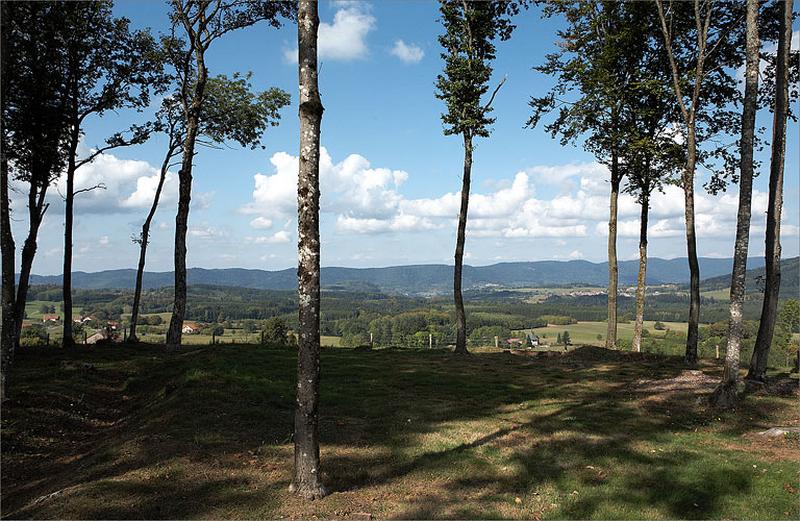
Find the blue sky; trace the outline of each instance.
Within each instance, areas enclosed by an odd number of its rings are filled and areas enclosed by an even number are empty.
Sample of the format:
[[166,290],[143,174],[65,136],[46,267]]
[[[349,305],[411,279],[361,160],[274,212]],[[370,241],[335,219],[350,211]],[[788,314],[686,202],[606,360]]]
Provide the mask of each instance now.
[[[437,39],[440,29],[436,2],[387,0],[373,3],[321,1],[320,82],[324,106],[322,185],[322,264],[330,266],[380,266],[417,263],[452,263],[463,153],[459,137],[443,136],[440,115],[444,105],[434,97],[434,81],[442,66]],[[494,81],[508,77],[495,102],[493,137],[476,141],[466,263],[477,265],[506,261],[569,259],[605,260],[608,183],[593,157],[578,147],[563,147],[540,129],[525,129],[529,96],[545,94],[552,80],[532,70],[555,45],[559,20],[542,20],[536,8],[519,16],[513,39],[498,44]],[[293,60],[297,32],[291,24],[277,30],[262,24],[227,36],[213,45],[206,60],[211,75],[252,71],[255,88],[281,87],[292,95],[292,105],[283,110],[281,124],[265,134],[266,149],[201,149],[195,160],[188,266],[281,269],[296,265],[295,181],[298,140],[296,65]],[[137,248],[130,240],[141,226],[166,142],[157,136],[144,145],[116,151],[79,171],[76,188],[102,180],[109,189],[79,196],[76,202],[74,269],[86,271],[135,267]],[[717,198],[699,192],[697,207],[700,255],[728,257],[732,255],[737,196],[735,188]],[[672,187],[653,201],[650,231],[650,256],[684,257],[682,195]],[[785,192],[784,256],[798,255],[798,124],[789,124]],[[146,269],[161,271],[172,269],[176,179],[171,176],[157,217]],[[63,205],[53,189],[33,272],[50,275],[60,272],[63,243]],[[168,21],[165,1],[116,1],[115,14],[130,18],[135,26],[165,32]],[[763,226],[767,184],[768,150],[762,153],[762,174],[755,183],[751,255],[763,255]],[[631,199],[621,201],[619,254],[622,259],[636,258],[639,211]],[[89,148],[102,142],[105,136],[141,116],[123,112],[88,121],[84,145]],[[23,219],[14,226],[17,243],[22,245],[26,224]],[[22,218],[24,203],[15,197],[16,216]],[[762,125],[772,126],[767,112],[760,116]],[[707,173],[698,175],[699,190]]]

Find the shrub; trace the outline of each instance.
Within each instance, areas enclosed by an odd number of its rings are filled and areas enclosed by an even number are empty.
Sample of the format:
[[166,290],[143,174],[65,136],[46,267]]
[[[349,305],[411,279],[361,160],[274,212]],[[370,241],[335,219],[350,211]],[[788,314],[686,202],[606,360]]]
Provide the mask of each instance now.
[[287,344],[288,340],[287,337],[288,329],[284,321],[278,317],[271,317],[265,321],[264,328],[262,332],[262,338],[264,343],[270,343],[283,345]]

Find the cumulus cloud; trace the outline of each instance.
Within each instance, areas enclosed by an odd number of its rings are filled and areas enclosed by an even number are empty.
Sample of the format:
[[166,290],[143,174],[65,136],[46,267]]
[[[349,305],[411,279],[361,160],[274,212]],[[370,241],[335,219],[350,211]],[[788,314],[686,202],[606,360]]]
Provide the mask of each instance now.
[[390,51],[390,53],[398,58],[405,63],[410,64],[420,63],[424,56],[424,52],[422,48],[414,44],[406,44],[401,38],[395,41],[394,45]]
[[[354,219],[389,219],[397,213],[402,197],[397,190],[409,177],[405,171],[384,168],[373,168],[367,159],[357,154],[351,154],[339,163],[334,163],[324,146],[320,156],[321,202],[322,211],[341,214]],[[297,176],[299,165],[297,157],[280,151],[269,159],[276,172],[270,175],[259,173],[254,176],[254,188],[251,202],[242,208],[242,212],[259,215],[250,222],[253,228],[269,228],[275,219],[291,219],[296,213]]]
[[[366,41],[367,34],[375,28],[376,20],[369,12],[368,5],[360,2],[344,2],[336,4],[338,8],[331,23],[321,22],[319,28],[318,54],[320,59],[347,61],[364,58],[369,53]],[[284,51],[284,58],[291,63],[298,63],[298,51],[295,47]]]
[[247,241],[254,244],[275,244],[286,243],[290,242],[291,238],[290,233],[286,230],[282,230],[268,236],[249,237],[245,237]]
[[[75,174],[75,191],[103,185],[103,187],[79,194],[76,198],[76,212],[95,214],[120,213],[140,210],[151,206],[160,174],[159,170],[145,161],[118,158],[112,154],[100,154],[93,162],[79,168]],[[162,192],[161,201],[166,202],[175,200],[177,196],[177,185],[176,178],[172,173],[168,172]],[[66,190],[66,177],[61,175],[56,184],[58,191],[63,194]]]
[[[471,193],[467,234],[471,237],[567,239],[607,235],[609,185],[603,180],[608,171],[599,163],[571,163],[564,165],[541,165],[518,172],[512,178],[491,183],[488,191]],[[365,157],[354,153],[337,163],[323,147],[320,162],[321,188],[321,212],[335,216],[335,230],[344,234],[412,233],[441,229],[454,229],[460,206],[460,192],[449,192],[430,198],[410,198],[403,195],[402,188],[409,176],[405,171],[373,166]],[[242,208],[243,212],[257,215],[249,222],[254,229],[269,229],[276,220],[284,220],[283,229],[288,229],[296,214],[297,157],[279,151],[270,160],[274,168],[273,174],[256,174],[252,201]],[[733,191],[715,197],[697,189],[696,196],[696,224],[698,236],[702,238],[732,237],[735,226],[739,195]],[[673,185],[668,185],[651,197],[649,234],[651,238],[681,238],[685,233],[682,189]],[[635,198],[623,192],[618,201],[618,235],[622,238],[638,238],[640,208]],[[752,233],[762,232],[767,204],[767,194],[754,189],[752,204]],[[537,186],[554,186],[564,187],[556,196],[543,197],[537,194]],[[787,223],[784,228],[786,235],[797,234],[797,227]],[[253,240],[264,243],[277,241],[269,237]]]

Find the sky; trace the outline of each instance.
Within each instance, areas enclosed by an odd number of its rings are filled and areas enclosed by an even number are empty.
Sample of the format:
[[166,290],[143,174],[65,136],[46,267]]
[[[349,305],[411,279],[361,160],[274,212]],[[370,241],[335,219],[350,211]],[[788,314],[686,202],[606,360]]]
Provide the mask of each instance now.
[[[441,33],[437,3],[431,0],[320,1],[320,89],[325,110],[322,122],[321,205],[322,266],[369,267],[453,262],[463,151],[460,138],[442,133],[443,102],[435,98],[435,80],[442,67],[437,36]],[[609,184],[606,169],[578,145],[563,146],[540,128],[526,129],[530,97],[544,95],[554,80],[533,70],[557,44],[558,19],[543,19],[535,8],[517,17],[512,40],[498,43],[492,86],[507,78],[496,98],[491,138],[476,140],[465,258],[466,264],[485,265],[499,262],[584,259],[597,262],[606,261]],[[233,145],[219,149],[200,148],[195,159],[186,264],[191,267],[283,269],[297,265],[296,187],[298,146],[296,28],[288,23],[278,30],[262,24],[230,34],[214,43],[206,56],[210,75],[252,71],[254,88],[280,87],[291,94],[293,103],[282,110],[280,125],[265,132],[263,149],[249,150]],[[166,145],[164,136],[155,136],[143,145],[115,150],[77,171],[76,190],[102,182],[107,189],[81,194],[75,201],[74,271],[135,268],[139,249],[130,239],[138,233],[149,208]],[[708,196],[701,187],[711,174],[698,171],[696,208],[699,255],[711,257],[732,257],[738,195],[735,185],[722,195]],[[683,195],[674,185],[653,198],[649,230],[649,256],[666,258],[685,257]],[[146,266],[151,272],[172,270],[178,175],[172,169],[155,220]],[[787,137],[783,246],[784,257],[798,255],[800,138],[797,122],[790,122]],[[51,189],[33,273],[60,274],[63,260],[63,205],[58,190]],[[168,31],[167,4],[157,0],[116,0],[114,14],[129,18],[134,27]],[[757,154],[762,164],[754,184],[750,256],[763,256],[769,149]],[[87,120],[82,148],[84,153],[118,130],[150,115],[122,111]],[[638,207],[630,195],[620,197],[619,259],[638,258]],[[24,198],[13,195],[15,241],[21,248],[26,231]],[[771,128],[770,113],[759,114],[759,125]],[[792,48],[797,49],[799,31],[794,28]]]

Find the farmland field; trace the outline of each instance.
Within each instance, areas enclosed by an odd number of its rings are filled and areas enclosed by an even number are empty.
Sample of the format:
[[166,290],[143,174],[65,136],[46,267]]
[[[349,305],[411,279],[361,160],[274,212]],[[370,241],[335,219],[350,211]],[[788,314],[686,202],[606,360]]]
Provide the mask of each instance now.
[[[607,326],[606,322],[587,322],[565,325],[549,325],[545,327],[532,329],[544,343],[555,343],[558,334],[568,331],[573,344],[603,346],[605,338]],[[618,324],[618,338],[628,340],[633,338],[634,322]],[[684,333],[687,331],[687,324],[675,322],[661,322],[667,329]],[[654,329],[655,321],[644,321],[644,328],[648,330],[653,337],[663,336],[666,331],[658,331]],[[597,339],[599,334],[601,338]]]

